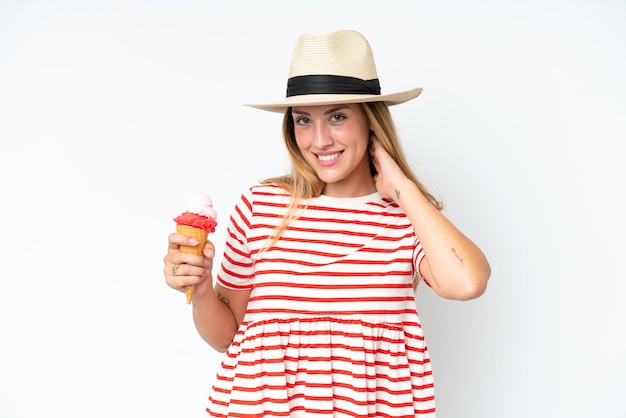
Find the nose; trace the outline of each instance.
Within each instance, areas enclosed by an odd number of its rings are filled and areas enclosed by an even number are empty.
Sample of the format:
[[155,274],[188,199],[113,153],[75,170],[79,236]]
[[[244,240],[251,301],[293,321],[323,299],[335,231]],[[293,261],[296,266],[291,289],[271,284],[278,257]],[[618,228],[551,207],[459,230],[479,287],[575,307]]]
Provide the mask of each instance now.
[[331,131],[327,124],[323,123],[318,123],[315,125],[314,140],[314,145],[319,148],[324,148],[332,145],[333,141]]

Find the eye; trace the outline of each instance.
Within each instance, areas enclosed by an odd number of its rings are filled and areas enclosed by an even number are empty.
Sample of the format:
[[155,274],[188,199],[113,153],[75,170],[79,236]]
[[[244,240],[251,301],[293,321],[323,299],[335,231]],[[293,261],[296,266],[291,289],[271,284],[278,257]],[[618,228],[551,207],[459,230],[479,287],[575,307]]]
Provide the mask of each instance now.
[[295,124],[300,125],[304,125],[309,123],[310,121],[310,119],[306,117],[302,116],[300,117],[296,117],[294,121],[295,121]]
[[347,118],[346,117],[344,114],[338,113],[334,113],[336,114],[332,114],[330,120],[334,122],[338,122],[342,121]]

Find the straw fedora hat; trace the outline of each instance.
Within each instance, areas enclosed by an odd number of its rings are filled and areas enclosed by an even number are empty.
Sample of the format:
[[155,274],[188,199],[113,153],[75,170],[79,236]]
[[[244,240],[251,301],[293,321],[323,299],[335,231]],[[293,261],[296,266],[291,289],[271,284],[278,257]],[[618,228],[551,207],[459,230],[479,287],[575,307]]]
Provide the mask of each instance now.
[[287,86],[286,98],[272,103],[248,104],[245,105],[267,111],[282,112],[293,106],[304,106],[384,101],[389,106],[406,102],[417,97],[423,90],[419,87],[400,92],[382,95],[371,46],[363,35],[353,30],[340,30],[321,35],[315,35],[307,33],[300,36],[296,44],[292,55]]

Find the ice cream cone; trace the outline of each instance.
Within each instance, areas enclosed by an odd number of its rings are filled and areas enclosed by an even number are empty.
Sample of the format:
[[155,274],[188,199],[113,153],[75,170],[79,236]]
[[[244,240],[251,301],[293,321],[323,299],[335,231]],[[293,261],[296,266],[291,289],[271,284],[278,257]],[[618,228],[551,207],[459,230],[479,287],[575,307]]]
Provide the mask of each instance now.
[[[197,255],[203,255],[203,250],[207,241],[208,233],[203,229],[180,224],[175,226],[178,233],[188,236],[199,242],[196,246],[180,246],[180,252],[191,253]],[[195,285],[189,285],[185,287],[187,305],[191,303],[192,296],[195,289]]]
[[[176,223],[177,232],[195,239],[199,243],[195,246],[180,246],[180,251],[197,255],[202,255],[207,241],[208,234],[214,232],[217,224],[217,213],[214,208],[211,198],[207,194],[201,193],[193,193],[186,199],[183,212],[178,216],[173,219]],[[195,289],[195,285],[187,285],[185,289],[187,304],[191,303],[193,293]]]

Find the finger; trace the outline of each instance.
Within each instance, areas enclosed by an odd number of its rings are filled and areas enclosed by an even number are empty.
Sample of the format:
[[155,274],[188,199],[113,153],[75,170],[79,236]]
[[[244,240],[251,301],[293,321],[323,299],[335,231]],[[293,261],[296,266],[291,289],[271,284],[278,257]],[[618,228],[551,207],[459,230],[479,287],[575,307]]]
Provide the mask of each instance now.
[[182,234],[176,233],[171,233],[168,238],[168,250],[177,250],[181,245],[185,245],[194,246],[198,244],[198,241],[188,236]]
[[168,264],[164,266],[163,271],[168,285],[176,290],[183,291],[186,286],[200,283],[208,276],[210,276],[210,272],[205,268],[188,264]]
[[[206,276],[207,272],[204,267],[196,266],[188,264],[174,264],[165,268],[164,267],[164,271],[168,277],[175,278],[174,280],[179,281],[184,278],[187,280],[191,277],[202,277]],[[168,267],[169,267],[169,272],[167,271]]]
[[212,241],[208,240],[207,239],[203,252],[205,256],[206,257],[211,259],[214,258],[215,254],[215,247]]

